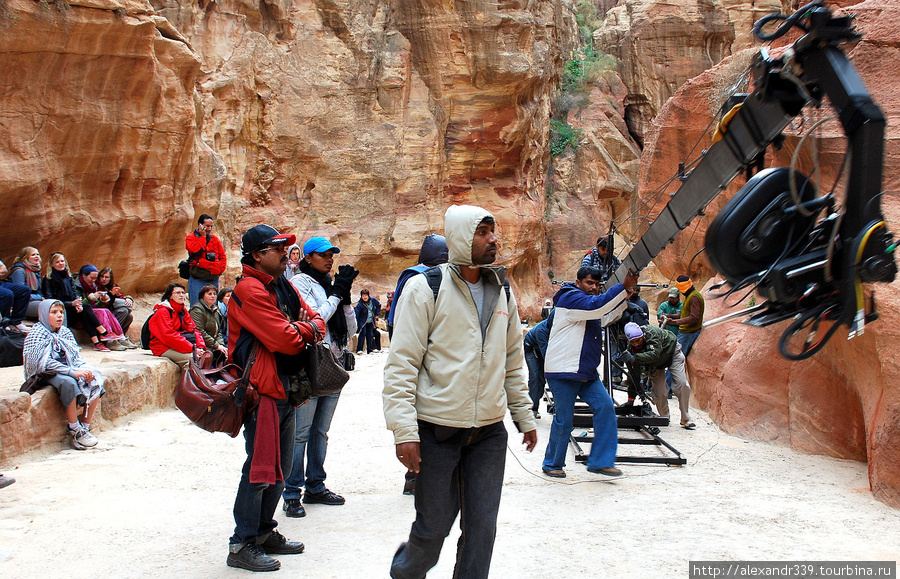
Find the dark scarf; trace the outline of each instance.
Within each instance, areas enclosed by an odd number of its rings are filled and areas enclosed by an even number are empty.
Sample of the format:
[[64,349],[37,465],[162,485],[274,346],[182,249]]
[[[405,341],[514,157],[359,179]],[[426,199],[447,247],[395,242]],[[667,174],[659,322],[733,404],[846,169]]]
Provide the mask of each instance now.
[[75,300],[76,296],[68,269],[65,269],[61,271],[51,268],[50,277],[51,281],[56,285],[56,295],[49,296],[65,302],[71,302]]
[[[349,341],[348,329],[341,304],[335,314],[326,322],[333,342],[338,348],[342,349],[346,347]],[[332,279],[330,275],[313,269],[306,260],[301,260],[299,268],[300,272],[310,276],[325,290],[326,294],[330,296],[332,291]]]

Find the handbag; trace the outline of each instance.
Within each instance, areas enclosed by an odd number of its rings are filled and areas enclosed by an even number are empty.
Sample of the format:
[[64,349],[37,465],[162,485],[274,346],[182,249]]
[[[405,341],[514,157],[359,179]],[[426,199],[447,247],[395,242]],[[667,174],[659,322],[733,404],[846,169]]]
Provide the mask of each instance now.
[[25,392],[32,395],[38,390],[50,385],[49,378],[51,378],[57,374],[57,372],[51,371],[45,371],[36,373],[27,379],[20,388],[19,392]]
[[174,397],[176,406],[196,425],[210,432],[224,432],[233,438],[239,434],[246,413],[253,411],[259,402],[259,395],[249,382],[250,370],[255,360],[258,345],[257,341],[253,347],[245,370],[243,372],[236,364],[228,364],[220,368],[202,369],[196,355],[190,362],[175,389]]
[[178,271],[181,278],[186,280],[190,278],[190,265],[188,260],[182,260],[178,265]]
[[344,349],[342,353],[341,360],[343,366],[345,370],[349,371],[353,371],[355,368],[355,357],[353,353],[348,349]]
[[316,342],[308,346],[307,350],[308,354],[306,371],[311,387],[311,397],[317,397],[326,396],[340,391],[349,379],[349,375],[342,365],[338,363],[328,343],[320,340],[321,336],[317,327],[312,323],[317,338]]

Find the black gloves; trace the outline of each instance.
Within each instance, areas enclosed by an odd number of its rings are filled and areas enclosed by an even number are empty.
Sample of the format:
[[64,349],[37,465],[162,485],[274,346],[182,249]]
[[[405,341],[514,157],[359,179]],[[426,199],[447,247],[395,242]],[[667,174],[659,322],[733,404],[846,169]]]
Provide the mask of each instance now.
[[354,279],[359,275],[359,271],[352,266],[352,265],[340,265],[334,277],[331,294],[340,297],[342,305],[351,303],[351,290]]
[[633,354],[626,350],[621,352],[619,356],[622,361],[629,364],[633,364],[635,362],[635,358]]

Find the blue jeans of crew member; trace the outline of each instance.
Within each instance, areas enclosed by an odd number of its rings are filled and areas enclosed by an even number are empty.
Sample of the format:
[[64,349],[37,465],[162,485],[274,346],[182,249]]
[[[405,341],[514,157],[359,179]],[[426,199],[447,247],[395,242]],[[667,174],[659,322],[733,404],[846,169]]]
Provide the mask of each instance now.
[[[273,517],[284,487],[283,481],[272,484],[249,482],[249,474],[253,457],[258,411],[255,410],[244,418],[244,434],[247,457],[244,464],[233,511],[236,524],[235,531],[229,542],[233,552],[237,552],[246,543],[272,531],[278,526]],[[281,464],[282,473],[290,472],[293,456],[293,444],[295,431],[294,408],[286,400],[276,400],[279,420]]]
[[536,412],[539,408],[539,403],[544,393],[544,388],[545,380],[543,367],[544,363],[539,353],[527,345],[524,349],[524,355],[528,371],[528,389],[532,402],[532,410]]
[[677,337],[677,341],[681,347],[682,353],[687,357],[699,335],[700,329],[695,332],[688,332],[680,331]]
[[201,288],[205,285],[210,284],[214,285],[218,290],[219,286],[219,278],[217,277],[212,280],[202,280],[191,276],[188,280],[188,294],[190,306],[193,306],[199,299],[199,293]]
[[456,564],[453,577],[472,579],[487,578],[490,568],[506,458],[507,432],[502,421],[476,429],[451,429],[420,421],[419,426],[421,465],[416,479],[415,494],[416,519],[412,526],[408,541],[402,544],[394,556],[390,574],[393,579],[422,578],[438,561],[442,545],[459,513],[462,533],[457,546]]
[[290,473],[285,480],[283,495],[285,499],[300,499],[301,489],[305,487],[308,493],[320,493],[326,490],[324,464],[327,448],[328,432],[341,392],[337,392],[327,396],[312,398],[305,404],[296,409],[295,414],[296,425],[294,441],[293,462]]
[[586,463],[587,467],[595,469],[613,467],[617,449],[617,422],[613,402],[601,380],[585,381],[551,378],[547,379],[554,401],[554,414],[543,464],[544,470],[555,470],[564,468],[570,436],[573,428],[574,407],[577,396],[591,407],[593,415],[594,436]]
[[31,295],[31,291],[27,285],[9,282],[0,284],[0,317],[8,317],[12,324],[17,324],[21,322],[25,319]]

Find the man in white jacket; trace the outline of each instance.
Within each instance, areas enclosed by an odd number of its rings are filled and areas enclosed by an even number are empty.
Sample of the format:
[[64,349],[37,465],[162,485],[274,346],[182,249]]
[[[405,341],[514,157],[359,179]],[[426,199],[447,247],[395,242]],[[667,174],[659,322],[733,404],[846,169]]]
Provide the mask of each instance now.
[[394,557],[390,572],[392,578],[422,577],[437,563],[443,543],[461,509],[462,530],[454,577],[487,578],[490,567],[505,464],[507,433],[503,421],[508,407],[529,452],[534,448],[537,438],[523,363],[522,333],[515,299],[510,292],[503,267],[489,265],[496,260],[497,248],[493,216],[482,208],[457,205],[446,210],[445,229],[450,263],[409,279],[400,300],[404,315],[399,319],[385,367],[383,401],[387,427],[394,432],[397,458],[417,475],[415,491],[416,518],[407,541],[400,546]]

